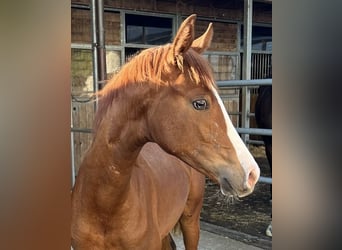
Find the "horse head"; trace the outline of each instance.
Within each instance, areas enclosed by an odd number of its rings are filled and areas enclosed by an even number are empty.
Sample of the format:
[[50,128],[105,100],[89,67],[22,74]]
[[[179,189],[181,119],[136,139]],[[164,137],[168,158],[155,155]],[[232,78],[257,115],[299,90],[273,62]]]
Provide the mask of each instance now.
[[194,40],[194,26],[196,15],[192,15],[183,22],[172,44],[168,45],[163,62],[159,62],[161,70],[161,79],[169,84],[161,84],[157,90],[158,94],[154,95],[149,108],[147,120],[148,134],[148,140],[158,143],[167,152],[179,158],[191,166],[219,183],[222,194],[242,197],[252,192],[260,174],[260,169],[233,126],[230,120],[222,101],[219,96],[215,86],[210,66],[201,55],[210,45],[213,34],[212,24],[210,24],[206,32],[198,38]]

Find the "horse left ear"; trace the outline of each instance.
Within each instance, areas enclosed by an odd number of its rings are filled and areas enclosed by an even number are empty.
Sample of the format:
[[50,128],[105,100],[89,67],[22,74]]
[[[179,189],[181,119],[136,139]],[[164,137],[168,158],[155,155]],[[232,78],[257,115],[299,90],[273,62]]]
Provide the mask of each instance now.
[[183,66],[183,55],[191,46],[193,42],[194,38],[194,26],[197,15],[193,14],[184,20],[179,29],[173,42],[167,59],[170,64],[177,64],[178,68],[182,70]]
[[191,46],[192,49],[196,51],[200,54],[207,50],[210,46],[212,40],[213,34],[213,27],[212,23],[210,23],[205,33],[201,36],[195,40],[193,42]]

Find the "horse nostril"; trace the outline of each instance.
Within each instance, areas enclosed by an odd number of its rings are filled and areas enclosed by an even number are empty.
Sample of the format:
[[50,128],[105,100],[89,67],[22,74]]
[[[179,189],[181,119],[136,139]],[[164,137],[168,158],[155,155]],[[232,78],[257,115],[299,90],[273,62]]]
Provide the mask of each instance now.
[[258,175],[256,170],[254,169],[250,171],[247,182],[249,188],[253,188],[256,183],[258,180]]

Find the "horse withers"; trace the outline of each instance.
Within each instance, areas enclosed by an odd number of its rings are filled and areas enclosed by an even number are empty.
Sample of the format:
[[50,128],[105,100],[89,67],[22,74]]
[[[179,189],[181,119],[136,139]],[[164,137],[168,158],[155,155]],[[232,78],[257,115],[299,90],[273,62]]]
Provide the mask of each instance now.
[[212,23],[201,37],[194,39],[194,27],[196,15],[191,15],[181,25],[172,44],[146,49],[129,61],[98,94],[99,105],[95,119],[93,141],[81,164],[72,193],[72,216],[71,229],[72,245],[74,249],[174,249],[170,233],[175,224],[180,223],[186,249],[197,249],[199,238],[199,218],[203,200],[205,175],[218,183],[222,194],[235,197],[244,197],[252,192],[260,174],[259,167],[240,138],[232,124],[217,91],[209,64],[201,55],[210,45],[213,34]]

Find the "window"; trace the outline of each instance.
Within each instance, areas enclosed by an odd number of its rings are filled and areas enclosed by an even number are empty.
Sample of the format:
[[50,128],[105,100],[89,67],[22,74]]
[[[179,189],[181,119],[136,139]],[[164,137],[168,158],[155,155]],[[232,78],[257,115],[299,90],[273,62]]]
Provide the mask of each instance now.
[[[261,51],[272,51],[272,29],[271,27],[257,26],[253,26],[252,29],[252,50]],[[241,25],[241,48],[243,48],[243,41],[244,43],[243,36],[243,25]]]
[[139,15],[127,14],[125,15],[126,27],[126,43],[141,44],[155,45],[159,45],[167,43],[171,41],[172,37],[172,19],[170,18]]

